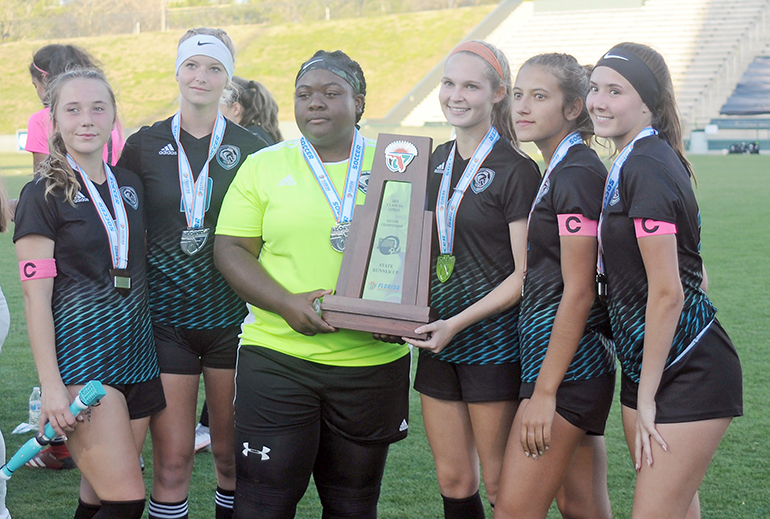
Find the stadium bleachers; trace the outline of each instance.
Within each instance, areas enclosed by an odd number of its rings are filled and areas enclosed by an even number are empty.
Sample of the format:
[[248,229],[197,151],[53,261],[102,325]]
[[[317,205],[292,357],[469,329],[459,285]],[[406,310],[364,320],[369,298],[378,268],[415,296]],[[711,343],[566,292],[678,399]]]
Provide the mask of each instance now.
[[[492,31],[485,39],[501,48],[507,55],[514,73],[529,56],[544,52],[568,52],[584,63],[593,63],[614,44],[623,41],[633,41],[650,45],[659,50],[665,57],[671,70],[680,109],[686,128],[700,127],[719,115],[719,109],[731,93],[741,75],[755,55],[762,53],[770,54],[770,31],[765,31],[765,25],[770,23],[770,0],[648,0],[639,7],[550,11],[538,11],[536,1],[524,1]],[[444,121],[437,99],[438,85],[436,80],[436,87],[421,99],[415,99],[414,107],[402,122],[406,127],[440,123]]]

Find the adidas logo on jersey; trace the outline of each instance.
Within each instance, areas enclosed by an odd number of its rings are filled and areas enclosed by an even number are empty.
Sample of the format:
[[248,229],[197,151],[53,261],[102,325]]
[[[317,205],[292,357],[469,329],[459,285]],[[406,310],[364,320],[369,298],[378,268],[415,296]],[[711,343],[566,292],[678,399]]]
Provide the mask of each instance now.
[[158,155],[169,155],[174,156],[178,154],[170,142],[158,152]]
[[408,424],[406,420],[407,419],[403,419],[399,427],[399,431],[402,432],[408,429]]
[[276,186],[285,186],[296,185],[296,182],[291,175],[292,174],[289,174],[278,182]]
[[85,196],[82,192],[78,191],[78,192],[73,201],[73,203],[77,203],[90,202],[89,198]]

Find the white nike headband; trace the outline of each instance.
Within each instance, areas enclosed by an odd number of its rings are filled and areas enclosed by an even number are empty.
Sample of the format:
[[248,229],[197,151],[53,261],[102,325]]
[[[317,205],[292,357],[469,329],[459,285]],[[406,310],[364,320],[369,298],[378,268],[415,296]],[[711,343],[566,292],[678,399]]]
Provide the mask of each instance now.
[[178,73],[180,66],[188,59],[197,55],[203,55],[215,59],[221,63],[225,69],[230,79],[232,79],[234,71],[234,59],[230,51],[222,41],[214,36],[209,35],[199,34],[187,39],[178,46],[177,56],[175,66],[175,73]]

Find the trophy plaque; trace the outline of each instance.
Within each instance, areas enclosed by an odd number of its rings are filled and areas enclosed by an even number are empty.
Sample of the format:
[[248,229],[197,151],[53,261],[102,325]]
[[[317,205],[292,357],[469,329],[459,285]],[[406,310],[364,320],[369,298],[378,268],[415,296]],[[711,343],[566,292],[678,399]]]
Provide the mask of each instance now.
[[347,239],[335,293],[324,297],[321,306],[323,320],[335,327],[410,338],[425,339],[427,334],[414,334],[415,328],[437,319],[437,314],[429,306],[433,213],[426,210],[429,167],[432,144],[432,138],[389,134],[379,134],[365,202],[356,208]]

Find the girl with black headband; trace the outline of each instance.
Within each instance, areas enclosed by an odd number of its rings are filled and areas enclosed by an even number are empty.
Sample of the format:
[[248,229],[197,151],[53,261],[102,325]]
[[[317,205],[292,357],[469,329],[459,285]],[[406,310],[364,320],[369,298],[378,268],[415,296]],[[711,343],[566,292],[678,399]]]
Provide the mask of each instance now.
[[607,488],[607,462],[603,434],[612,401],[615,378],[615,360],[607,310],[596,298],[595,272],[597,248],[596,231],[607,170],[595,152],[588,147],[594,131],[584,101],[589,85],[589,72],[568,54],[539,54],[526,61],[517,75],[513,93],[514,122],[519,140],[536,143],[548,165],[529,215],[527,265],[519,325],[522,371],[521,403],[510,435],[495,518],[545,518],[555,497],[564,518],[610,519],[612,515]]
[[690,506],[697,516],[697,500],[693,500],[713,455],[733,417],[742,415],[741,367],[735,348],[715,317],[716,312],[702,288],[703,265],[700,253],[700,216],[692,185],[692,169],[685,156],[670,74],[662,55],[645,45],[624,42],[612,48],[597,63],[592,73],[587,105],[597,135],[611,139],[620,151],[611,168],[604,192],[599,228],[598,286],[600,294],[607,294],[612,330],[622,370],[621,402],[624,428],[637,473],[633,515],[639,518],[684,518]]
[[414,388],[420,392],[425,428],[434,457],[446,519],[479,519],[485,516],[479,492],[479,464],[490,504],[495,504],[506,442],[518,403],[520,372],[517,324],[526,251],[526,217],[537,190],[539,175],[537,164],[516,148],[511,115],[511,77],[507,60],[500,50],[485,42],[471,41],[458,45],[447,59],[438,99],[447,120],[454,127],[457,138],[439,146],[432,155],[428,205],[435,210],[438,242],[433,245],[435,254],[431,285],[431,306],[438,310],[441,320],[418,328],[415,333],[429,333],[426,341],[407,340],[421,349]]
[[211,443],[217,485],[215,497],[216,519],[231,517],[235,482],[233,407],[236,354],[240,325],[246,313],[243,303],[214,266],[214,230],[225,193],[239,168],[248,155],[266,146],[265,142],[236,124],[227,121],[219,111],[220,99],[233,74],[235,49],[232,40],[221,29],[199,28],[187,31],[179,41],[174,71],[180,92],[180,109],[174,116],[141,129],[128,139],[120,164],[138,174],[144,184],[147,207],[148,278],[150,306],[163,386],[169,406],[153,417],[150,428],[153,442],[153,485],[149,508],[149,519],[184,519],[188,517],[188,489],[193,468],[197,395],[202,373],[209,407]]
[[249,306],[249,315],[243,323],[236,378],[237,484],[235,518],[292,518],[312,474],[327,518],[375,518],[381,482],[389,445],[405,437],[408,429],[409,348],[377,341],[368,333],[334,329],[317,314],[318,300],[335,288],[345,243],[337,239],[364,200],[376,145],[361,136],[356,126],[364,111],[366,84],[361,67],[342,52],[318,52],[300,68],[295,84],[295,119],[303,136],[300,140],[284,141],[250,157],[228,191],[217,228],[216,265]]

